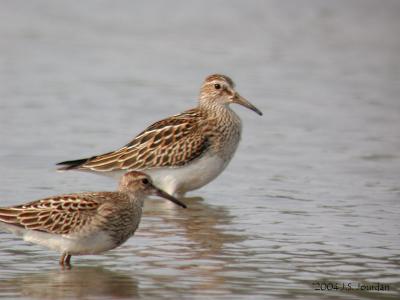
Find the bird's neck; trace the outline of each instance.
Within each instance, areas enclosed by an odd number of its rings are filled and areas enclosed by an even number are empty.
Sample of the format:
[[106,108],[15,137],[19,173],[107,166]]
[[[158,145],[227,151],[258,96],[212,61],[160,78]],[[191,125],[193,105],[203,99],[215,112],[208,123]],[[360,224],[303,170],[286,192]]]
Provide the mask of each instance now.
[[139,207],[143,207],[144,201],[146,197],[143,193],[137,193],[139,192],[131,193],[133,192],[128,192],[127,194],[129,198],[129,201],[135,206]]
[[229,161],[232,157],[240,140],[242,127],[240,117],[227,105],[219,105],[216,104],[212,105],[204,105],[199,108],[203,111],[202,113],[209,122],[210,135],[212,138],[212,151],[221,156],[224,160]]
[[199,107],[199,108],[208,118],[217,120],[217,123],[225,123],[227,122],[236,124],[240,126],[241,122],[241,121],[238,115],[232,110],[228,104],[206,103],[204,103],[200,102]]

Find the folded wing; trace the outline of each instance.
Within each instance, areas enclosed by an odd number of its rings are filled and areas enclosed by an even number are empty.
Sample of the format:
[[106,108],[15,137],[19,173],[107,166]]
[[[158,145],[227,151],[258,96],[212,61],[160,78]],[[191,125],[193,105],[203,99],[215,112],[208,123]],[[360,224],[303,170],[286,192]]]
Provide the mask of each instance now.
[[76,194],[74,195],[67,195],[48,198],[39,200],[23,205],[6,208],[0,208],[0,221],[32,230],[35,230],[58,234],[67,234],[79,231],[86,224],[91,221],[97,210],[101,204],[91,198]]
[[133,140],[119,150],[87,159],[63,162],[58,164],[65,166],[60,168],[61,170],[78,169],[85,170],[102,171],[104,172],[116,170],[141,170],[150,168],[182,166],[202,155],[208,148],[210,144],[207,136],[199,130],[202,125],[200,121],[199,111],[194,109],[172,117],[156,122],[141,133]]

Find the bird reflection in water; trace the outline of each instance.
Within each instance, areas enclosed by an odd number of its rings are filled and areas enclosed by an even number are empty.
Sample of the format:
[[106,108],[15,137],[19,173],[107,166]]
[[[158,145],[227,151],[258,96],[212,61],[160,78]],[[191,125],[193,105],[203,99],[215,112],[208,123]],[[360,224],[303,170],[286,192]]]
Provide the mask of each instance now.
[[[192,281],[191,289],[200,291],[206,288],[213,288],[223,289],[225,278],[221,273],[228,267],[236,264],[234,256],[226,251],[226,246],[246,240],[246,235],[227,232],[234,218],[224,206],[209,205],[202,197],[182,198],[188,209],[179,211],[173,208],[165,209],[165,205],[160,201],[148,201],[144,211],[142,226],[139,230],[138,235],[146,236],[157,241],[163,240],[163,243],[152,244],[151,250],[155,259],[145,260],[152,268],[159,268],[180,270],[179,274],[191,274],[198,278],[197,282]],[[135,255],[148,256],[147,248],[142,248],[139,253],[135,251]],[[163,256],[168,255],[169,259],[162,258],[157,254],[162,252]]]
[[[223,248],[224,244],[240,242],[246,239],[245,235],[234,234],[225,232],[224,228],[229,226],[234,218],[225,207],[221,206],[209,205],[200,197],[183,198],[182,201],[188,205],[188,209],[183,211],[178,211],[171,206],[170,209],[165,209],[165,204],[160,201],[148,201],[144,209],[144,218],[161,218],[162,222],[155,223],[145,219],[140,230],[141,234],[149,234],[160,238],[177,234],[177,231],[182,233],[186,239],[195,244],[188,251],[197,253],[198,257],[203,257],[207,255],[218,255]],[[164,230],[171,224],[171,230]]]
[[138,282],[134,278],[123,273],[108,270],[102,267],[85,267],[77,266],[69,270],[61,270],[57,269],[49,271],[30,273],[18,275],[13,278],[0,281],[0,289],[12,287],[16,293],[35,299],[68,299],[94,297],[110,297],[110,299],[125,299],[134,297],[138,295]]

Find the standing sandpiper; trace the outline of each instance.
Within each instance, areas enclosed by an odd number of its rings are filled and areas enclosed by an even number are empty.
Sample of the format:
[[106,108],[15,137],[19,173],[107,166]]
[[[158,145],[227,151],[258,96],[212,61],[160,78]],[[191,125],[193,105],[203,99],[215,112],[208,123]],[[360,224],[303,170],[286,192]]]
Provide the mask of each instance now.
[[227,76],[215,74],[207,77],[201,87],[198,107],[156,122],[142,132],[126,145],[118,150],[84,159],[60,162],[62,166],[59,170],[77,170],[94,172],[117,177],[129,170],[140,170],[151,176],[158,187],[181,199],[186,192],[200,188],[216,178],[226,167],[236,151],[241,135],[241,119],[228,105],[234,103],[242,105],[262,116],[262,112],[235,91],[233,81]]
[[149,195],[157,195],[185,208],[185,204],[154,186],[149,176],[140,172],[132,171],[125,174],[120,181],[118,192],[99,192],[70,194],[46,198],[25,204],[6,208],[0,208],[0,228],[23,237],[27,241],[42,245],[62,253],[60,265],[70,267],[71,255],[95,254],[116,248],[132,236],[138,227],[142,213],[142,208],[145,197]]

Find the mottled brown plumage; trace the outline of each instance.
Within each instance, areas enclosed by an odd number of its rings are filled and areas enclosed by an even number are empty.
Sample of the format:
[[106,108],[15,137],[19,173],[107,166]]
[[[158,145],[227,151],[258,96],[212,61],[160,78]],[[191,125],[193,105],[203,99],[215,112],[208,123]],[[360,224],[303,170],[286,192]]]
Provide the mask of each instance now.
[[[129,203],[129,198],[127,194],[122,192],[98,192],[94,193],[84,193],[56,196],[42,199],[25,204],[8,208],[0,208],[0,220],[7,223],[23,227],[23,228],[57,234],[70,234],[78,232],[88,224],[93,221],[93,217],[99,216],[106,217],[114,213],[118,213],[118,209]],[[118,206],[113,205],[116,201],[120,202]]]
[[98,253],[117,247],[127,240],[137,229],[141,218],[143,202],[146,195],[155,194],[165,198],[185,208],[185,205],[171,196],[153,186],[152,182],[149,176],[140,172],[132,171],[124,175],[120,181],[119,192],[103,192],[81,193],[49,197],[21,205],[5,208],[0,208],[0,227],[22,236],[26,240],[47,246],[63,253],[60,263],[68,265],[71,255]]
[[149,127],[128,144],[117,151],[93,157],[78,168],[88,169],[98,171],[129,170],[141,170],[159,167],[181,166],[186,164],[200,156],[209,146],[208,135],[204,133],[203,112],[193,109],[183,113],[155,123]]

